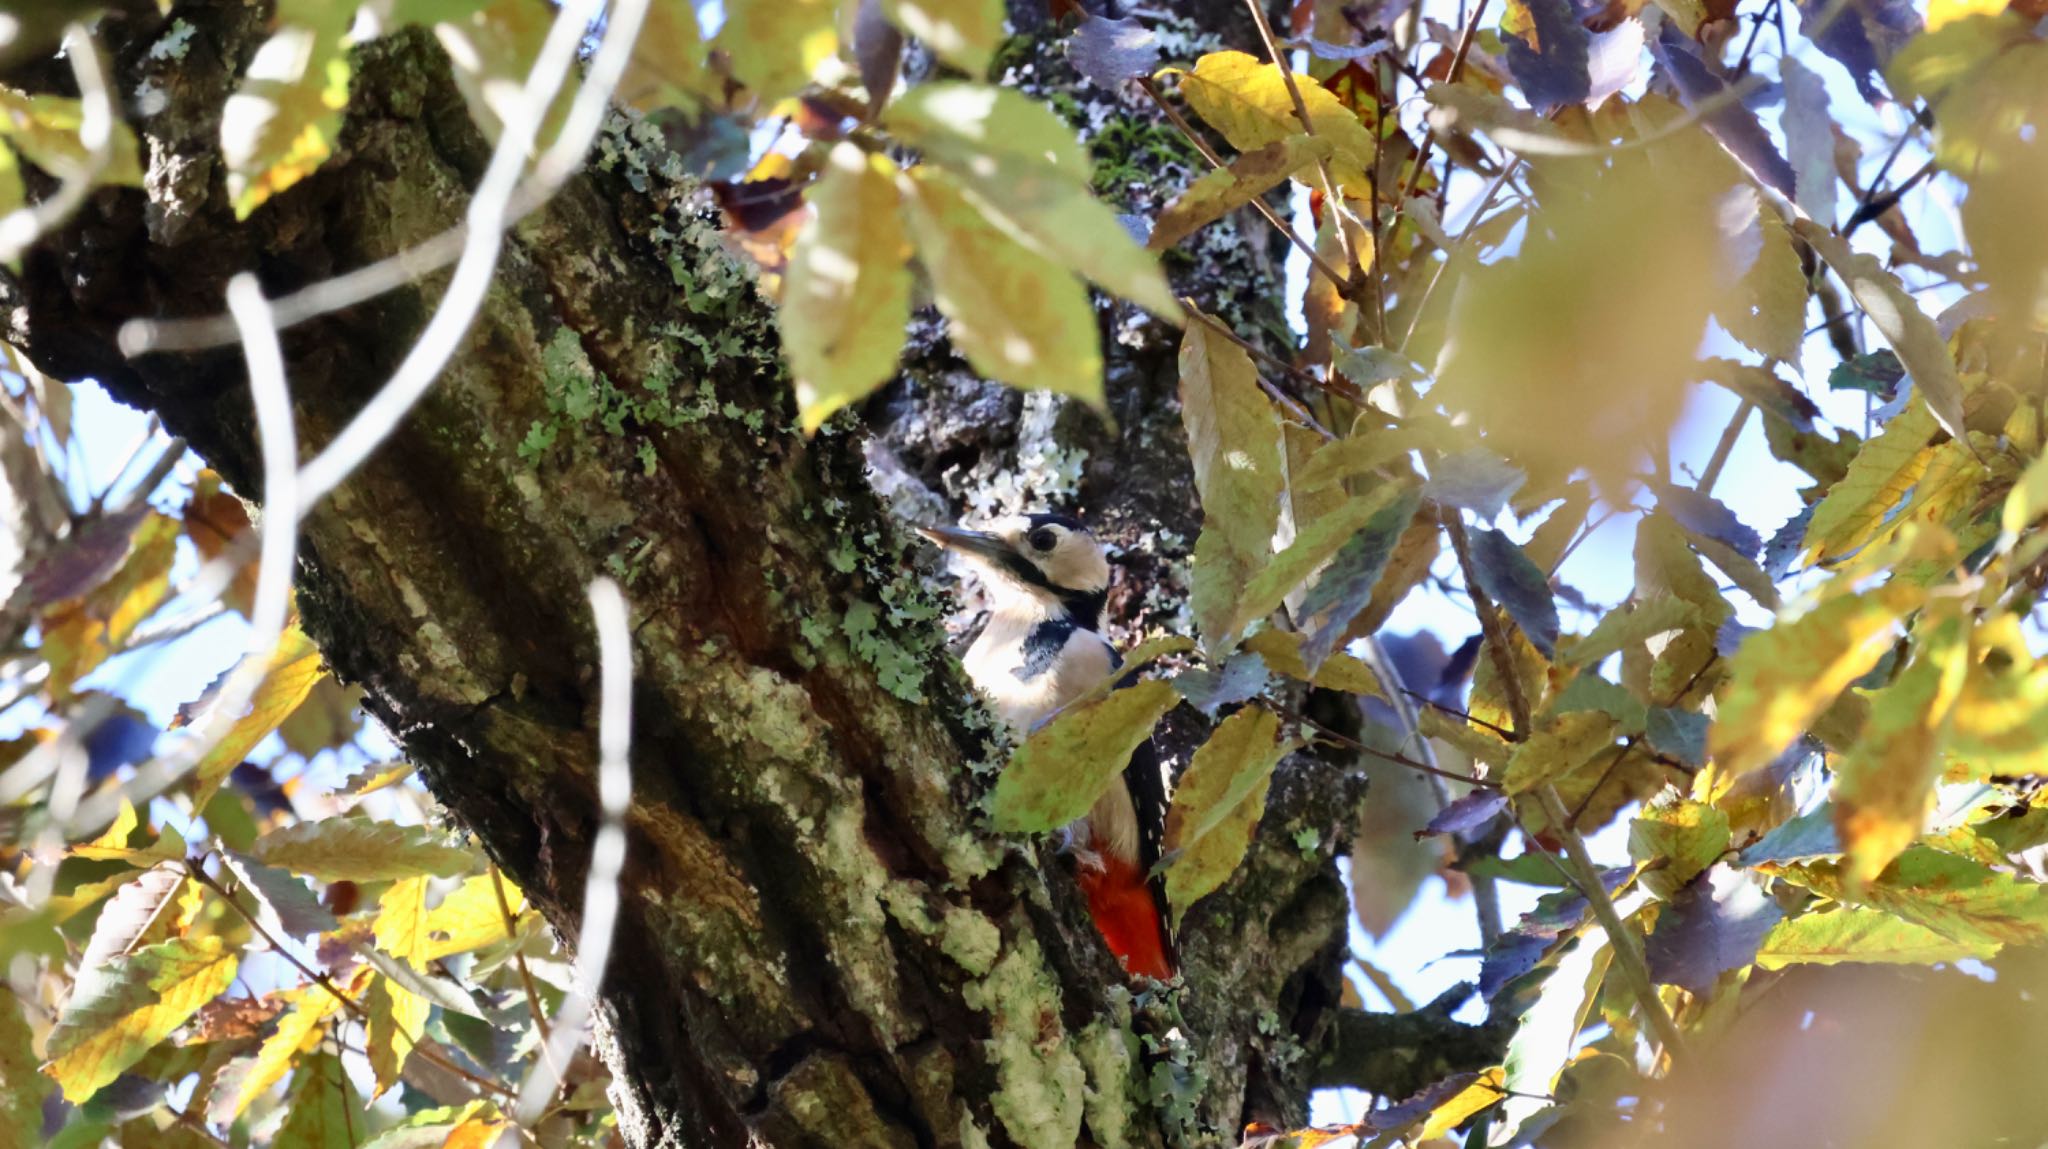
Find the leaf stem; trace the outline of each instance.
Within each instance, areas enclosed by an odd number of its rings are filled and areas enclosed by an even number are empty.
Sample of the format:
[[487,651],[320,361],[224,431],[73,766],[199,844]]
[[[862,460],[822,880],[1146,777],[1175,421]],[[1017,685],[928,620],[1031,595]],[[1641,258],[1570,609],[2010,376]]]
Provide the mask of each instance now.
[[1499,783],[1481,778],[1431,766],[1400,754],[1380,750],[1334,730],[1297,711],[1275,705],[1273,709],[1282,716],[1311,729],[1320,738],[1351,750],[1423,773],[1448,779],[1483,789],[1499,790]]
[[547,1049],[550,1034],[534,980],[519,948],[515,918],[509,904],[500,872],[496,865],[490,865],[488,870],[496,900],[505,928],[507,939],[513,943],[512,956],[543,1050]]
[[1655,988],[1642,951],[1620,916],[1588,852],[1583,838],[1571,824],[1569,813],[1553,785],[1545,784],[1535,791],[1536,798],[1553,825],[1552,832],[1561,841],[1573,869],[1578,872],[1572,880],[1591,905],[1596,919],[1607,933],[1618,966],[1665,1048],[1666,1057],[1675,1062],[1685,1057],[1685,1039]]
[[[1347,278],[1338,281],[1340,293],[1350,300],[1362,270],[1361,262],[1343,217],[1345,209],[1327,159],[1319,158],[1316,162],[1319,179],[1323,186],[1326,206],[1331,213],[1335,232],[1349,272]],[[1271,60],[1279,72],[1306,135],[1314,137],[1316,132],[1290,63],[1281,51],[1260,0],[1245,0]]]
[[[1350,289],[1344,275],[1322,258],[1311,243],[1302,239],[1263,198],[1253,198],[1250,203],[1268,222],[1306,256],[1311,266],[1331,282],[1341,294]],[[1229,166],[1208,144],[1166,99],[1151,77],[1138,77],[1140,86],[1196,150],[1216,169],[1224,169]]]
[[1736,411],[1723,431],[1697,483],[1697,492],[1702,495],[1710,495],[1755,405],[1751,400],[1745,397],[1740,400]]
[[1475,609],[1487,647],[1507,698],[1512,719],[1511,742],[1527,738],[1530,728],[1531,712],[1514,667],[1506,631],[1492,602],[1479,585],[1464,526],[1458,512],[1439,510],[1438,517],[1451,540],[1469,596]]

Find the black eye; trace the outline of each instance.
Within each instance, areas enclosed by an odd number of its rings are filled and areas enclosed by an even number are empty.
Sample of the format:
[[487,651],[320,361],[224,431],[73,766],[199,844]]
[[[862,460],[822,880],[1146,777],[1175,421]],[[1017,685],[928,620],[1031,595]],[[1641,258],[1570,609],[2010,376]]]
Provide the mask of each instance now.
[[1042,527],[1032,531],[1028,537],[1029,544],[1036,550],[1042,552],[1050,551],[1057,545],[1058,535],[1050,528]]

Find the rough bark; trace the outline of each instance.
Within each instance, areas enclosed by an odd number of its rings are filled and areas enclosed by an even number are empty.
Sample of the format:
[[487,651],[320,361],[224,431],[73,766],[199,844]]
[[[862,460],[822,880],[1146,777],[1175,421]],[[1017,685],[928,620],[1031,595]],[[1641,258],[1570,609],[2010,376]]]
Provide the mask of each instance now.
[[[620,577],[633,604],[637,670],[631,851],[599,1037],[627,1140],[634,1145],[1144,1145],[1229,1139],[1246,1118],[1297,1123],[1334,1022],[1348,911],[1333,859],[1364,791],[1347,763],[1300,755],[1283,768],[1245,870],[1187,918],[1185,991],[1132,996],[1081,912],[1066,863],[1047,846],[991,836],[974,807],[994,766],[985,719],[945,650],[926,558],[906,540],[863,474],[868,452],[845,420],[809,443],[799,435],[769,313],[692,188],[665,175],[657,133],[621,126],[602,140],[590,171],[514,232],[486,306],[453,364],[397,437],[306,519],[298,587],[302,615],[330,661],[417,762],[431,791],[565,933],[573,937],[594,822],[594,656],[582,591],[601,572]],[[274,295],[392,254],[455,223],[488,155],[429,37],[403,34],[364,49],[342,148],[319,173],[237,224],[228,208],[217,156],[218,110],[263,32],[263,12],[238,2],[177,4],[194,31],[182,60],[152,60],[153,15],[106,25],[121,92],[149,83],[167,102],[133,121],[149,157],[147,190],[102,193],[0,285],[7,335],[54,376],[99,379],[125,401],[154,410],[242,492],[262,493],[249,401],[237,351],[122,360],[112,334],[126,318],[217,313],[228,276],[253,267]],[[1141,558],[1117,605],[1126,623],[1177,609],[1172,566],[1195,534],[1173,404],[1172,333],[1108,310],[1116,432],[1054,410],[1039,444],[1017,430],[1023,400],[971,379],[935,337],[921,340],[900,384],[873,405],[898,495],[958,509],[977,470],[1019,473],[1021,454],[1086,449],[1089,458],[1067,491]],[[309,451],[325,443],[393,369],[438,299],[438,278],[286,333],[295,416]],[[1252,320],[1274,284],[1181,268]],[[561,410],[570,392],[595,397],[588,419]],[[522,449],[535,425],[556,429],[551,447]]]

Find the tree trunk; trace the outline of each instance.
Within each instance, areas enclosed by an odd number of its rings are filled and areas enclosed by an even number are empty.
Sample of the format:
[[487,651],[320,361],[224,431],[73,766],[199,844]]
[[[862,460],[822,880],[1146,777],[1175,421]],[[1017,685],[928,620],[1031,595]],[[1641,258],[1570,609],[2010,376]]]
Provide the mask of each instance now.
[[[1123,625],[1171,619],[1196,523],[1174,401],[1173,332],[1122,309],[1103,310],[1116,429],[977,381],[930,331],[914,345],[901,381],[872,404],[873,449],[843,421],[808,443],[797,431],[770,310],[721,241],[698,189],[665,176],[657,134],[618,123],[558,198],[516,228],[468,342],[398,434],[305,520],[297,601],[328,659],[417,762],[430,791],[571,938],[595,826],[595,653],[583,591],[601,573],[619,578],[632,604],[635,645],[634,802],[620,920],[597,1035],[630,1145],[1111,1146],[1232,1140],[1244,1119],[1298,1123],[1334,1028],[1348,909],[1333,857],[1364,793],[1353,763],[1299,754],[1281,769],[1253,852],[1233,882],[1187,915],[1185,990],[1132,996],[1081,909],[1067,862],[1050,846],[991,835],[974,805],[996,767],[986,720],[945,647],[929,555],[900,530],[863,473],[871,455],[891,495],[951,515],[978,491],[1000,504],[1019,481],[1081,508],[1133,552],[1113,607]],[[401,34],[363,49],[342,145],[321,171],[237,224],[228,208],[217,147],[219,110],[266,25],[253,5],[185,2],[172,13],[195,29],[182,60],[151,59],[154,15],[107,18],[118,92],[153,86],[167,102],[133,122],[148,158],[147,191],[106,191],[0,284],[9,337],[54,376],[99,379],[124,401],[153,410],[240,490],[260,495],[261,475],[243,364],[237,349],[122,360],[112,337],[124,319],[218,313],[229,276],[252,267],[275,295],[391,255],[456,224],[489,155],[429,36]],[[284,333],[293,404],[303,441],[323,446],[382,382],[426,322],[443,275]],[[1185,287],[1251,330],[1280,313],[1267,237],[1210,239],[1178,273]],[[1027,85],[1078,83],[1020,14]],[[1149,109],[1085,91],[1113,106],[1141,147],[1171,146]],[[1110,195],[1168,195],[1177,182],[1156,170]],[[587,420],[564,412],[568,394],[595,398]],[[1337,1076],[1393,1092],[1421,1082]],[[559,430],[544,450],[528,441],[536,425]]]

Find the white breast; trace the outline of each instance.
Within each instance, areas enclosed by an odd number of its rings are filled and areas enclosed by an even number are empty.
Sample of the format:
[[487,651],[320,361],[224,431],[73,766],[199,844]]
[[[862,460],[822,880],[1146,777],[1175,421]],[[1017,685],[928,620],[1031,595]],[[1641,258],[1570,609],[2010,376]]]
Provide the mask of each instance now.
[[1052,713],[1109,677],[1115,668],[1115,656],[1109,644],[1093,631],[1075,628],[1047,669],[1026,679],[1017,673],[1025,662],[1025,639],[1042,618],[1028,615],[997,613],[963,658],[963,667],[994,709],[1020,736]]

